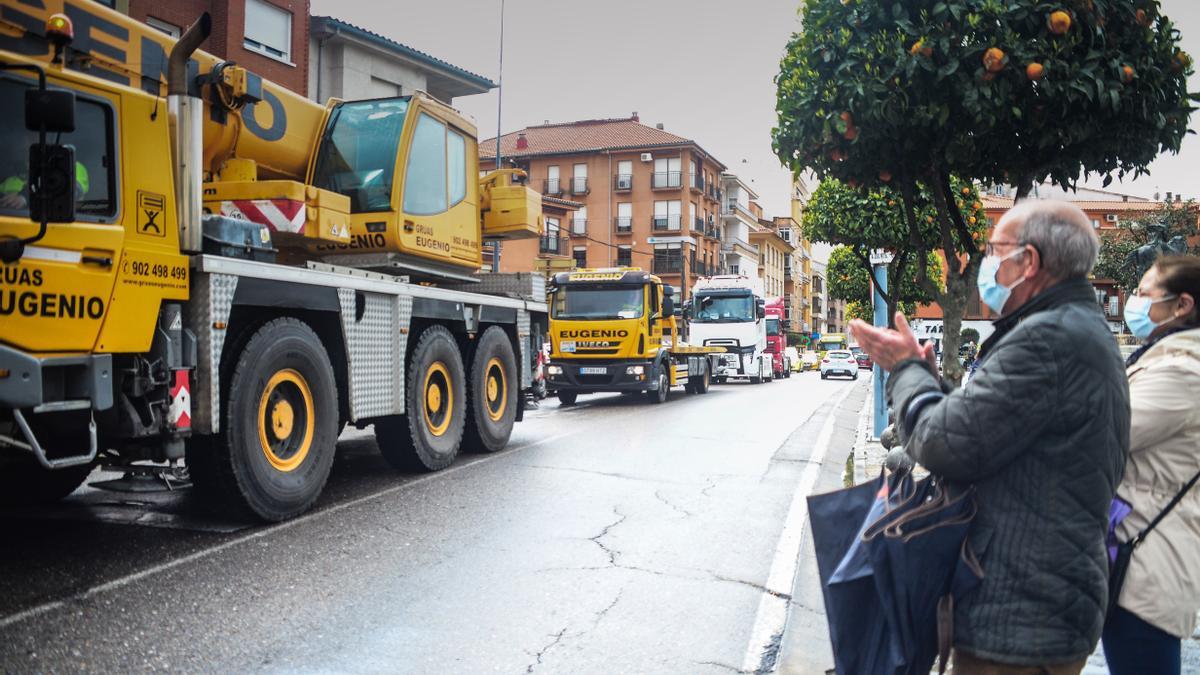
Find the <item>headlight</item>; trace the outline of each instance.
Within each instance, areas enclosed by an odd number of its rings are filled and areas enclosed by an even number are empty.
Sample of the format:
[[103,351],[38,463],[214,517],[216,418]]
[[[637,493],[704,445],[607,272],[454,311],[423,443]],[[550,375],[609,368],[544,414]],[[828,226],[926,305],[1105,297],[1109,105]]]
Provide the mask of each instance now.
[[561,366],[553,365],[549,365],[545,368],[548,375],[561,375],[563,371]]
[[644,366],[640,365],[635,365],[633,366],[628,366],[626,369],[626,374],[631,375],[640,375],[644,374]]

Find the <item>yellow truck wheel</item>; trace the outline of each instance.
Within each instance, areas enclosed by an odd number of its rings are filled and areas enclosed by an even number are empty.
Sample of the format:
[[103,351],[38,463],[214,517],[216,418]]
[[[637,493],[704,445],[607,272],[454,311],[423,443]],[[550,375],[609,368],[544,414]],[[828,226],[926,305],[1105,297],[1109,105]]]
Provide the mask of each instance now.
[[234,365],[224,409],[222,433],[210,443],[198,443],[192,452],[210,451],[211,466],[193,476],[204,494],[216,499],[219,506],[231,512],[249,514],[266,521],[279,521],[303,513],[316,501],[328,477],[334,458],[339,424],[336,383],[333,368],[317,334],[306,324],[292,317],[272,320],[257,330],[245,344]]
[[500,327],[494,326],[484,331],[477,341],[468,379],[468,409],[463,441],[464,449],[477,452],[497,452],[505,447],[511,435],[516,417],[517,407],[520,403],[519,376],[516,366],[516,357],[507,335]]
[[666,362],[656,367],[658,383],[659,385],[657,390],[647,390],[646,395],[648,402],[655,404],[660,404],[668,401],[670,383],[667,368],[671,367]]
[[463,437],[467,407],[467,400],[463,361],[457,343],[449,330],[442,326],[431,326],[423,331],[411,356],[406,379],[406,417],[393,416],[375,421],[376,440],[382,455],[391,465],[400,470],[435,471],[448,467],[458,454]]

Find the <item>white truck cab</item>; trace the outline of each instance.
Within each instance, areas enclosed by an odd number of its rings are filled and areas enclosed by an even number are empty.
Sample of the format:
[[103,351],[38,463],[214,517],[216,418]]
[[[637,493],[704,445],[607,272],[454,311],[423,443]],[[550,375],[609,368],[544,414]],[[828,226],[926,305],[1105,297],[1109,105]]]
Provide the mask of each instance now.
[[773,380],[772,356],[766,352],[765,294],[762,280],[740,275],[719,275],[711,277],[700,277],[694,286],[688,309],[690,339],[693,344],[724,347],[727,352],[710,356],[712,371],[716,382],[720,383],[732,378],[745,378],[754,384]]

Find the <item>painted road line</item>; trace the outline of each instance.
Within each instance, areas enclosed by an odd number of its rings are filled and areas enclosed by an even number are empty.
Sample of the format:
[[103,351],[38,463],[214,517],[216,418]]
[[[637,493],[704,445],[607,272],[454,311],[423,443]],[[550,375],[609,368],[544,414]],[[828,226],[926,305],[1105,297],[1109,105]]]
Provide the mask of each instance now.
[[[777,545],[763,593],[760,598],[750,639],[743,661],[742,671],[750,673],[762,672],[764,656],[776,653],[779,640],[786,626],[790,594],[794,587],[807,516],[807,498],[814,488],[826,455],[831,444],[837,412],[845,400],[856,387],[852,385],[843,392],[828,414],[810,454],[805,468],[799,480]],[[775,669],[772,662],[768,670]]]

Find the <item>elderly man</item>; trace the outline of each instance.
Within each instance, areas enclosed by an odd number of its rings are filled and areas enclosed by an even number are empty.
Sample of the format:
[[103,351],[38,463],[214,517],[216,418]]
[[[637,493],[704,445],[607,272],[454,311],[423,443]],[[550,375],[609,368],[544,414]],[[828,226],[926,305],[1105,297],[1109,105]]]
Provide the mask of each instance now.
[[999,315],[993,335],[981,346],[977,368],[964,388],[951,391],[938,381],[930,346],[920,347],[899,313],[896,332],[852,321],[851,330],[878,365],[891,372],[888,391],[907,454],[951,483],[976,486],[978,510],[968,538],[986,573],[981,587],[955,605],[955,673],[1079,673],[1100,637],[1107,597],[1107,561],[1104,543],[1109,507],[1123,470],[1129,446],[1130,406],[1121,358],[1087,277],[1098,257],[1099,241],[1084,212],[1067,202],[1035,201],[1008,210],[992,233],[977,279],[982,300]]

